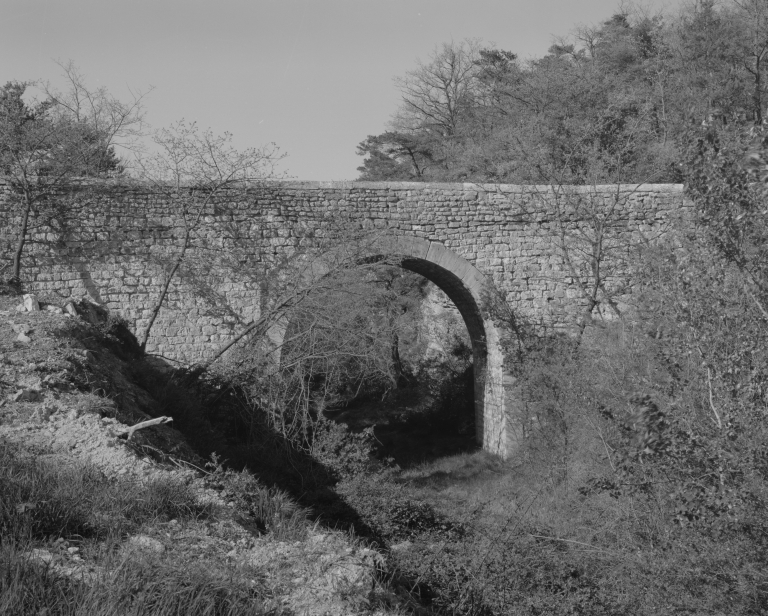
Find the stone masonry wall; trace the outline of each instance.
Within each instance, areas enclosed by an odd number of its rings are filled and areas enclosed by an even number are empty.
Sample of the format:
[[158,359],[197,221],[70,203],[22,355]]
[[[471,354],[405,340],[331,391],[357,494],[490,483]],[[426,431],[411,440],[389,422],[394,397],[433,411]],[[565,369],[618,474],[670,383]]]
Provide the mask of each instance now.
[[[335,182],[281,182],[254,189],[247,199],[237,203],[221,202],[210,209],[191,255],[189,271],[178,280],[154,327],[148,350],[182,362],[195,361],[229,338],[239,325],[258,315],[265,300],[258,278],[248,273],[278,262],[308,241],[317,241],[332,225],[347,224],[379,233],[413,236],[438,242],[470,262],[494,284],[518,317],[542,328],[565,329],[573,326],[583,304],[558,247],[563,229],[571,239],[594,223],[583,208],[575,213],[552,205],[559,202],[548,187],[497,185]],[[23,262],[24,287],[51,299],[87,296],[120,312],[141,333],[163,280],[163,272],[180,238],[181,221],[167,202],[140,186],[105,182],[79,191],[76,211],[34,231]],[[664,234],[671,218],[686,210],[681,185],[645,185],[627,188],[617,200],[617,186],[566,189],[572,196],[606,204],[598,212],[614,207],[606,225],[606,237],[618,256],[606,284],[618,287],[624,285],[633,249]],[[10,259],[19,217],[9,203],[7,187],[0,185],[0,254],[4,263]]]

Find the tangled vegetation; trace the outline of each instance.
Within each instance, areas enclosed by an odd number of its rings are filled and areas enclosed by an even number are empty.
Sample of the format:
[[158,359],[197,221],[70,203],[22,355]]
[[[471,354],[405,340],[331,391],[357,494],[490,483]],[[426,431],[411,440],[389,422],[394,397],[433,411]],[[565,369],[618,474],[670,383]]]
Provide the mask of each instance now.
[[[230,467],[250,470],[252,476],[218,468],[215,481],[262,532],[287,541],[303,531],[307,514],[328,527],[347,529],[387,555],[377,572],[398,609],[442,615],[539,614],[768,614],[768,146],[764,115],[765,2],[735,0],[720,8],[710,1],[694,3],[674,19],[625,12],[552,47],[546,57],[523,63],[512,52],[485,48],[474,42],[446,46],[399,82],[404,104],[388,132],[362,142],[362,179],[452,180],[591,184],[654,181],[683,181],[691,206],[659,241],[638,247],[631,288],[608,293],[594,272],[609,261],[603,253],[587,251],[572,281],[593,280],[595,293],[571,336],[543,336],[520,324],[518,384],[523,408],[521,449],[505,462],[470,447],[474,395],[467,341],[455,336],[439,358],[427,359],[421,332],[426,284],[397,270],[351,258],[311,288],[292,290],[267,321],[258,319],[242,332],[253,335],[204,377],[192,370],[160,375],[137,363],[130,369],[201,453],[221,453]],[[19,555],[30,543],[61,535],[118,543],[122,534],[151,519],[206,517],[183,484],[155,483],[128,486],[106,481],[86,467],[61,472],[2,448],[0,456],[0,610],[24,604],[24,613],[107,614],[130,595],[138,613],[240,614],[263,609],[264,588],[239,584],[203,567],[179,571],[162,559],[114,565],[108,578],[91,585],[42,573]],[[285,343],[278,348],[264,335],[273,324],[285,325]],[[27,227],[23,222],[12,285],[17,286]],[[19,101],[24,84],[8,84],[2,102]],[[623,311],[597,309],[622,295]],[[440,92],[433,79],[442,77],[453,87]],[[562,241],[561,257],[579,247]]]

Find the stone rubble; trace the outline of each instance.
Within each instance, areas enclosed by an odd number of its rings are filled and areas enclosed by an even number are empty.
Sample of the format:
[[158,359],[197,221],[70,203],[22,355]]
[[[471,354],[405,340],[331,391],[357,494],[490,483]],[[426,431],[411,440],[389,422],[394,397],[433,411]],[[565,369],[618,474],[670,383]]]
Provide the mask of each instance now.
[[24,307],[27,312],[33,312],[40,311],[40,306],[38,301],[36,295],[32,294],[24,294],[23,297],[23,301]]

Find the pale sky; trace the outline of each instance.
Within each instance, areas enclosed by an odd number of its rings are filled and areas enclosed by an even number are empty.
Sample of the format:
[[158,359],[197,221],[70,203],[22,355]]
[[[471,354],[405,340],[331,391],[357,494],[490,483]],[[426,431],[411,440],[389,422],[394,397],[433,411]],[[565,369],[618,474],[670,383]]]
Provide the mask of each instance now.
[[[417,58],[425,60],[436,46],[446,41],[477,37],[524,58],[543,55],[555,36],[567,35],[577,24],[594,24],[609,18],[618,8],[617,0],[121,0],[0,0],[0,83],[41,79],[61,84],[61,70],[53,60],[74,61],[92,87],[103,85],[120,98],[125,98],[129,87],[141,90],[156,87],[146,100],[148,122],[157,129],[182,118],[218,132],[233,132],[236,145],[241,148],[274,142],[288,154],[281,168],[301,180],[355,180],[362,159],[355,154],[356,145],[368,135],[382,132],[400,100],[392,79],[415,67]],[[650,0],[643,3],[653,8],[678,6],[680,0]]]

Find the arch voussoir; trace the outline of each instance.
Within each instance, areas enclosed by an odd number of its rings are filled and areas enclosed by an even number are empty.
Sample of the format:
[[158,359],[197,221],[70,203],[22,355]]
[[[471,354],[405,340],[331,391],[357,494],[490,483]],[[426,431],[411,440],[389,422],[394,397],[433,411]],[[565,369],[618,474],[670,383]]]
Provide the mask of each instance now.
[[390,235],[377,238],[370,246],[371,256],[392,257],[404,268],[419,273],[440,287],[456,305],[468,329],[472,343],[475,381],[476,438],[483,448],[502,457],[513,455],[517,445],[518,430],[509,424],[518,415],[512,411],[517,403],[513,383],[511,359],[506,346],[513,333],[484,310],[489,295],[501,297],[490,280],[471,263],[439,242],[408,235]]

